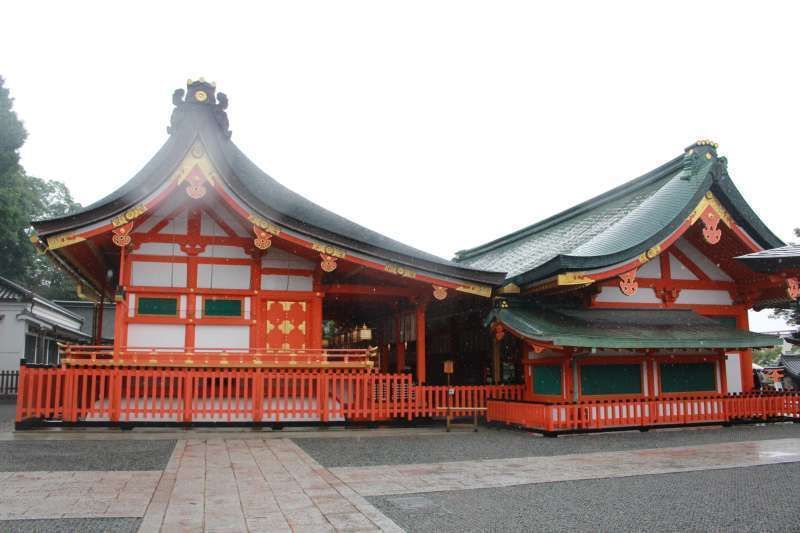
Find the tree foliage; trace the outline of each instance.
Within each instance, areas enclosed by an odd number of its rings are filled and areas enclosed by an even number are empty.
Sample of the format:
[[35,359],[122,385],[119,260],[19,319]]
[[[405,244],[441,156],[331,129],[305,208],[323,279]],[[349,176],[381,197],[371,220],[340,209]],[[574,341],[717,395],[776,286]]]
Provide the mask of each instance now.
[[24,144],[27,134],[23,125],[13,109],[13,100],[4,85],[6,81],[0,76],[0,276],[9,278],[46,297],[74,297],[74,285],[71,279],[58,269],[45,257],[38,254],[30,240],[31,233],[30,222],[34,220],[66,215],[80,207],[73,199],[68,189],[62,182],[42,179],[28,175],[19,163],[19,150]]

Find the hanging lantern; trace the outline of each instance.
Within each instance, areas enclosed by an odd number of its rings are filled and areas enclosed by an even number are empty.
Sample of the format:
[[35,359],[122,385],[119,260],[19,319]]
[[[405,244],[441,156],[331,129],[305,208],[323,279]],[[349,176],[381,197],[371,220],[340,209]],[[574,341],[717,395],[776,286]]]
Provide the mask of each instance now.
[[358,341],[368,341],[372,340],[372,329],[365,324],[358,330]]

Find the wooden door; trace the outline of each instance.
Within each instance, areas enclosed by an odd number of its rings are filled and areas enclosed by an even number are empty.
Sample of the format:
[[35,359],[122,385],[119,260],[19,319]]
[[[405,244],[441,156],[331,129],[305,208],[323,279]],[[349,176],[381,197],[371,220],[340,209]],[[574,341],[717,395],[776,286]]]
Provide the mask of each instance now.
[[310,307],[306,301],[289,301],[265,300],[266,349],[271,350],[284,349],[282,350],[303,349],[310,346],[309,339],[309,315]]

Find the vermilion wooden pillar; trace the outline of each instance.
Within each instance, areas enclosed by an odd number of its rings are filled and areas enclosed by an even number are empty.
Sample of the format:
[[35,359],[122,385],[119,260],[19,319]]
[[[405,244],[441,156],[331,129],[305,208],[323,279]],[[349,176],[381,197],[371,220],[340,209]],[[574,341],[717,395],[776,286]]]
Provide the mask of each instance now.
[[501,349],[500,342],[493,332],[491,336],[492,340],[492,370],[493,384],[499,384],[502,382],[501,365]]
[[416,310],[416,345],[417,349],[416,360],[416,370],[417,380],[419,384],[424,384],[426,381],[426,305],[425,303],[417,303]]
[[[739,352],[740,356],[741,379],[743,392],[749,392],[753,390],[754,386],[752,364],[752,350],[748,349]],[[737,328],[744,330],[749,330],[749,321],[746,309],[737,316]]]
[[396,371],[399,373],[403,373],[405,368],[405,343],[401,336],[402,330],[401,326],[402,324],[402,314],[398,311],[395,317],[395,330],[396,352]]

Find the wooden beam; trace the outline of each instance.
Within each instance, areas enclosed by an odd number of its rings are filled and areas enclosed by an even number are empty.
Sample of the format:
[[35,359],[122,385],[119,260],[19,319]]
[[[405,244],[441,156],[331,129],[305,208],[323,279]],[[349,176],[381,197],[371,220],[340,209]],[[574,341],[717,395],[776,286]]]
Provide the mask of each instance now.
[[397,287],[360,285],[354,285],[334,284],[320,286],[323,292],[330,295],[348,295],[371,296],[410,297],[417,293],[407,288]]

